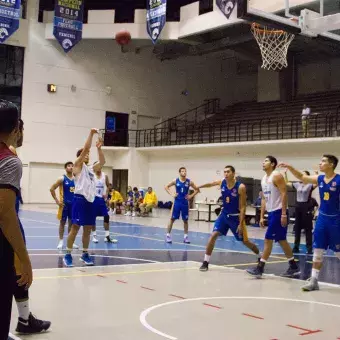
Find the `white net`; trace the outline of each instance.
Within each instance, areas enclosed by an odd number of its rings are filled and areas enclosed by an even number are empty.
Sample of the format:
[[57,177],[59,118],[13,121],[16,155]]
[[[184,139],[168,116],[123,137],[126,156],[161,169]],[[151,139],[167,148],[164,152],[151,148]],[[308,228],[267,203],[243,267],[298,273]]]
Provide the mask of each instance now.
[[266,27],[261,27],[255,23],[251,25],[251,30],[260,48],[263,62],[262,68],[269,70],[280,70],[283,68],[288,66],[287,57],[288,49],[295,36],[295,35],[281,30],[277,30]]

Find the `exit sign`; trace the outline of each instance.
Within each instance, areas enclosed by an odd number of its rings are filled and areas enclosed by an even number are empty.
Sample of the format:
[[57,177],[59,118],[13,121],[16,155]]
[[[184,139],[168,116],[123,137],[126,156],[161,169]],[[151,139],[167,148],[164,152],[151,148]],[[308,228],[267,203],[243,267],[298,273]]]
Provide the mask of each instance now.
[[47,87],[48,92],[53,93],[57,92],[57,86],[53,84],[48,84]]

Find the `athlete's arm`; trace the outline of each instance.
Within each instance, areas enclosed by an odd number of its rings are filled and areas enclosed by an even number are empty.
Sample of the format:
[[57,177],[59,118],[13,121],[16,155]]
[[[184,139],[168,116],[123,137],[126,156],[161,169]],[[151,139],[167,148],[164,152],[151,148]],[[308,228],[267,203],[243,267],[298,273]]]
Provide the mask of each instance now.
[[98,156],[99,162],[94,165],[93,169],[94,171],[98,171],[104,166],[106,162],[104,154],[102,150],[103,140],[102,138],[98,138],[98,142],[97,140],[96,145],[98,152]]
[[212,182],[202,185],[198,186],[198,189],[203,188],[210,188],[216,186],[220,186],[222,182],[221,180],[217,180],[217,181]]
[[58,188],[62,185],[63,181],[63,179],[62,177],[60,178],[51,186],[50,191],[50,192],[52,196],[55,201],[55,202],[58,206],[62,206],[63,204],[63,202],[59,202],[58,198],[57,197],[55,192],[57,188]]
[[94,128],[92,128],[81,153],[74,163],[73,171],[74,175],[78,175],[81,171],[82,170],[82,166],[84,162],[86,156],[90,151],[92,144],[93,136],[98,133],[98,130]]
[[107,175],[105,175],[106,190],[105,196],[104,199],[106,200],[109,194],[109,180]]
[[28,254],[18,222],[17,213],[16,215],[15,207],[16,195],[14,191],[10,189],[0,189],[0,227],[5,237],[12,247],[14,251],[18,257],[21,263],[22,267],[22,273],[20,279],[17,281],[20,286],[26,286],[27,289],[32,283],[33,276],[31,263]]
[[287,171],[285,171],[284,176],[287,187],[291,189],[293,188],[293,183],[289,181]]
[[170,188],[176,184],[176,182],[174,179],[173,181],[169,183],[169,184],[165,186],[165,190],[166,190],[168,194],[175,198],[177,195],[177,193],[173,194],[170,190]]
[[239,224],[241,227],[242,228],[245,222],[246,208],[246,197],[247,199],[246,192],[246,188],[244,184],[240,184],[238,191],[239,195],[239,207],[240,213],[239,220],[240,220]]
[[187,199],[190,200],[198,194],[200,190],[199,189],[194,182],[192,182],[191,180],[190,185],[194,190],[194,192],[190,195],[188,195]]
[[287,198],[287,187],[282,174],[277,173],[279,174],[274,175],[273,182],[280,192],[282,201],[282,208],[281,221],[281,225],[284,227],[286,227],[288,223],[287,218],[288,196]]
[[309,176],[291,166],[291,165],[285,163],[281,163],[279,166],[279,167],[283,167],[288,169],[295,177],[304,183],[308,183],[317,185],[318,183],[318,176]]
[[266,203],[264,194],[262,193],[261,207],[260,218],[260,225],[263,229],[264,227],[264,216],[266,208]]

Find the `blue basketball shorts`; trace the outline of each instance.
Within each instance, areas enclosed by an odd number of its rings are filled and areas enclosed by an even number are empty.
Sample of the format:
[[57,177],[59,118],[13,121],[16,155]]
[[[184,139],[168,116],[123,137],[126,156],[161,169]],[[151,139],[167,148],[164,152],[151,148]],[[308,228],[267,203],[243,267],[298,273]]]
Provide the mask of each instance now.
[[175,199],[172,209],[172,217],[170,217],[174,220],[178,220],[180,217],[181,216],[183,221],[187,221],[189,217],[189,203],[187,200],[183,200],[177,201]]
[[94,226],[96,218],[94,209],[94,205],[92,202],[88,202],[84,196],[80,195],[75,195],[74,197],[72,211],[72,222],[74,225],[81,226]]
[[314,236],[314,240],[313,247],[316,249],[330,249],[336,252],[340,252],[340,216],[332,216],[324,215],[320,211],[315,225]]
[[105,198],[95,197],[94,204],[93,202],[94,208],[94,212],[96,217],[100,216],[104,216],[102,217],[108,216],[108,212],[105,200],[103,199]]
[[72,222],[72,217],[73,203],[64,203],[64,205],[58,209],[58,214],[57,216],[59,220],[65,222],[68,218],[70,222],[71,220]]
[[223,209],[222,211],[215,222],[213,232],[218,232],[222,235],[226,236],[230,229],[234,236],[237,241],[247,241],[248,239],[247,229],[244,225],[243,231],[243,235],[244,236],[240,237],[237,231],[239,224],[239,216],[227,215],[229,214],[223,213]]
[[[276,242],[283,241],[287,239],[287,232],[288,226],[284,228],[281,224],[281,221],[282,209],[280,209],[268,213],[268,227],[267,231],[265,235],[265,239],[272,240]],[[289,220],[288,214],[288,210],[287,213],[287,219]]]

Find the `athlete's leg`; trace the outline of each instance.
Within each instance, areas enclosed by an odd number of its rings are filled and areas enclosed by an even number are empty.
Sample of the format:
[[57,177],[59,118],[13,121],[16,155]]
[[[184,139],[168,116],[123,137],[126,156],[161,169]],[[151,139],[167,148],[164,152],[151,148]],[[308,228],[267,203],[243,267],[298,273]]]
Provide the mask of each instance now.
[[66,223],[66,220],[60,220],[59,231],[59,240],[62,241],[64,236],[65,227]]
[[81,226],[73,224],[71,228],[71,230],[68,236],[67,241],[67,253],[71,253],[72,248],[73,250],[73,245],[75,241],[75,240]]
[[184,243],[185,243],[189,244],[190,242],[188,238],[189,222],[188,224],[189,212],[189,202],[187,201],[183,203],[182,202],[181,213],[182,217],[184,226]]
[[168,243],[172,243],[171,234],[170,236],[173,226],[174,222],[179,219],[180,215],[180,209],[179,204],[175,201],[171,208],[170,213],[171,217],[167,228],[166,241]]

